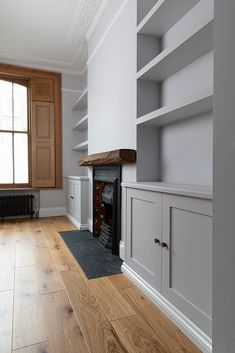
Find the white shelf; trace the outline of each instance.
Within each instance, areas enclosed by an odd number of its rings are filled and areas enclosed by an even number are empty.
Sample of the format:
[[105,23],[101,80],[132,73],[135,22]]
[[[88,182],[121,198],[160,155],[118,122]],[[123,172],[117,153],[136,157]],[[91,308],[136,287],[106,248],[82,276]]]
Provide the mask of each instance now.
[[195,28],[182,39],[171,47],[167,48],[164,50],[146,65],[137,73],[137,79],[144,79],[151,80],[160,81],[164,80],[173,74],[186,66],[192,62],[205,54],[213,48],[213,14],[211,13],[201,20]]
[[76,151],[84,151],[88,149],[88,141],[85,141],[81,143],[75,146],[74,146],[73,150]]
[[209,87],[196,93],[192,96],[184,98],[179,102],[172,103],[171,105],[165,106],[159,109],[145,115],[137,119],[137,125],[152,126],[159,126],[164,125],[197,115],[212,111],[213,107],[213,87]]
[[75,103],[72,109],[72,110],[76,110],[83,111],[86,109],[87,109],[87,102],[88,94],[88,90],[86,89],[80,96]]
[[85,180],[85,181],[89,180],[89,177],[87,176],[67,176],[64,178],[76,180],[81,180],[81,181]]
[[78,122],[73,128],[74,131],[78,130],[81,131],[86,130],[88,127],[88,115],[85,116],[79,121]]
[[199,198],[207,199],[211,200],[212,198],[212,186],[202,185],[177,184],[162,182],[141,182],[131,183],[125,182],[121,184],[124,188],[125,187],[140,189],[160,192],[180,195]]
[[198,0],[158,0],[156,4],[152,8],[140,23],[137,28],[137,32],[142,34],[146,34],[153,35],[158,37],[163,35],[172,27],[192,8],[200,1]]

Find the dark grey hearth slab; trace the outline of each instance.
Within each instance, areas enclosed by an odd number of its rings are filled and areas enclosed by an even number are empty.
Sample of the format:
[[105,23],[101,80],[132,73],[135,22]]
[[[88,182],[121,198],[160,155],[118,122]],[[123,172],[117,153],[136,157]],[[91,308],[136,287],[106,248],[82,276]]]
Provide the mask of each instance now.
[[116,274],[121,273],[121,268],[122,262],[120,258],[111,254],[111,250],[106,248],[100,243],[98,239],[93,237],[92,233],[88,231],[68,231],[58,232],[76,259],[86,275],[88,279],[102,277]]

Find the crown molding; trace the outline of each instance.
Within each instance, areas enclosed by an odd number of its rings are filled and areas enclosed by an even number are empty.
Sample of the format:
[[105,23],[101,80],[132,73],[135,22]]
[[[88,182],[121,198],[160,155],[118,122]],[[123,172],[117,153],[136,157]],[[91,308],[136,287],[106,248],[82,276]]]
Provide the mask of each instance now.
[[96,53],[99,49],[107,36],[116,22],[120,15],[121,15],[129,0],[123,0],[118,10],[113,17],[103,34],[97,44],[92,53],[88,56],[87,65],[91,62],[94,57]]
[[108,0],[101,0],[101,2],[95,15],[90,25],[86,34],[86,40],[88,41],[90,38],[97,24],[105,9],[108,3]]
[[81,40],[85,40],[86,38],[86,34],[95,15],[102,0],[80,0],[77,7],[73,20],[68,33],[67,40],[68,42],[73,41],[77,42]]

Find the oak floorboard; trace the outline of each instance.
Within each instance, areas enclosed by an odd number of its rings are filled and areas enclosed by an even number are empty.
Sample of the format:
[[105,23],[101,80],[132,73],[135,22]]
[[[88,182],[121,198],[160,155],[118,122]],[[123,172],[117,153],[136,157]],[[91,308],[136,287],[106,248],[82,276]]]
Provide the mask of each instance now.
[[125,347],[129,353],[165,353],[167,352],[161,342],[159,341],[151,327],[142,320],[142,318],[137,315],[132,316],[112,321],[111,323],[115,330],[122,343]]
[[40,296],[38,288],[38,284],[37,279],[36,270],[34,266],[30,266],[26,267],[20,267],[16,269],[15,278],[14,312],[13,327],[13,349],[17,349],[28,346],[38,343],[46,341],[47,337],[45,329],[45,324],[43,316],[42,311]]
[[77,321],[71,305],[69,301],[65,291],[59,291],[54,293],[46,294],[42,295],[41,297],[44,315],[49,339],[50,349],[51,353],[89,353],[86,343]]
[[0,248],[0,291],[12,290],[14,287],[14,282],[15,262],[15,249],[14,247],[10,247],[8,248]]
[[[49,248],[57,269],[59,271],[76,271],[80,272],[81,271],[80,267],[70,251],[69,250],[63,240],[59,235],[54,226],[50,224],[48,224],[48,225],[44,230],[48,247]],[[45,225],[45,223],[42,224]]]
[[10,229],[9,225],[6,229],[5,227],[0,228],[0,249],[10,248],[15,247],[15,231],[16,227],[12,226]]
[[80,273],[69,271],[71,272],[62,272],[61,276],[71,303],[74,309],[80,327],[91,353],[128,353],[120,341],[114,330],[102,310],[96,298],[93,294],[88,284],[88,283]]
[[19,349],[12,351],[12,353],[50,353],[49,345],[48,342],[44,342],[29,346]]
[[0,292],[0,353],[11,353],[12,331],[12,326],[13,304],[13,291],[7,291],[3,292]]
[[31,266],[35,265],[36,261],[36,258],[35,249],[30,247],[26,247],[21,245],[16,244],[16,255],[15,266],[18,267],[22,267]]
[[89,285],[93,293],[96,297],[109,321],[115,320],[133,315],[137,314],[136,313],[125,300],[118,291],[107,276],[102,278],[95,279],[89,281]]
[[48,293],[59,290],[64,289],[61,279],[61,278],[57,270],[50,252],[48,248],[41,248],[36,250],[36,257],[37,255],[36,264],[36,268],[39,290],[40,294],[47,293]]
[[115,274],[117,275],[112,275],[108,277],[109,279],[118,291],[119,290],[133,287],[136,285],[124,274]]
[[200,351],[165,315],[151,303],[151,301],[138,289],[136,287],[132,288],[128,288],[123,291],[126,295],[124,297],[135,310],[139,312],[143,319],[154,331],[157,336],[164,346],[167,353],[200,353]]

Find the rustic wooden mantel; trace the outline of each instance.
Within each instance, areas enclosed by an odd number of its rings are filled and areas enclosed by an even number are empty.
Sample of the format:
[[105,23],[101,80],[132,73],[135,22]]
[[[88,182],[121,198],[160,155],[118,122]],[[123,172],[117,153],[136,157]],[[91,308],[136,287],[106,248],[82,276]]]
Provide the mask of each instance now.
[[136,151],[131,149],[118,149],[112,151],[104,152],[86,156],[86,157],[79,160],[78,162],[79,166],[91,166],[108,165],[113,166],[136,162]]

